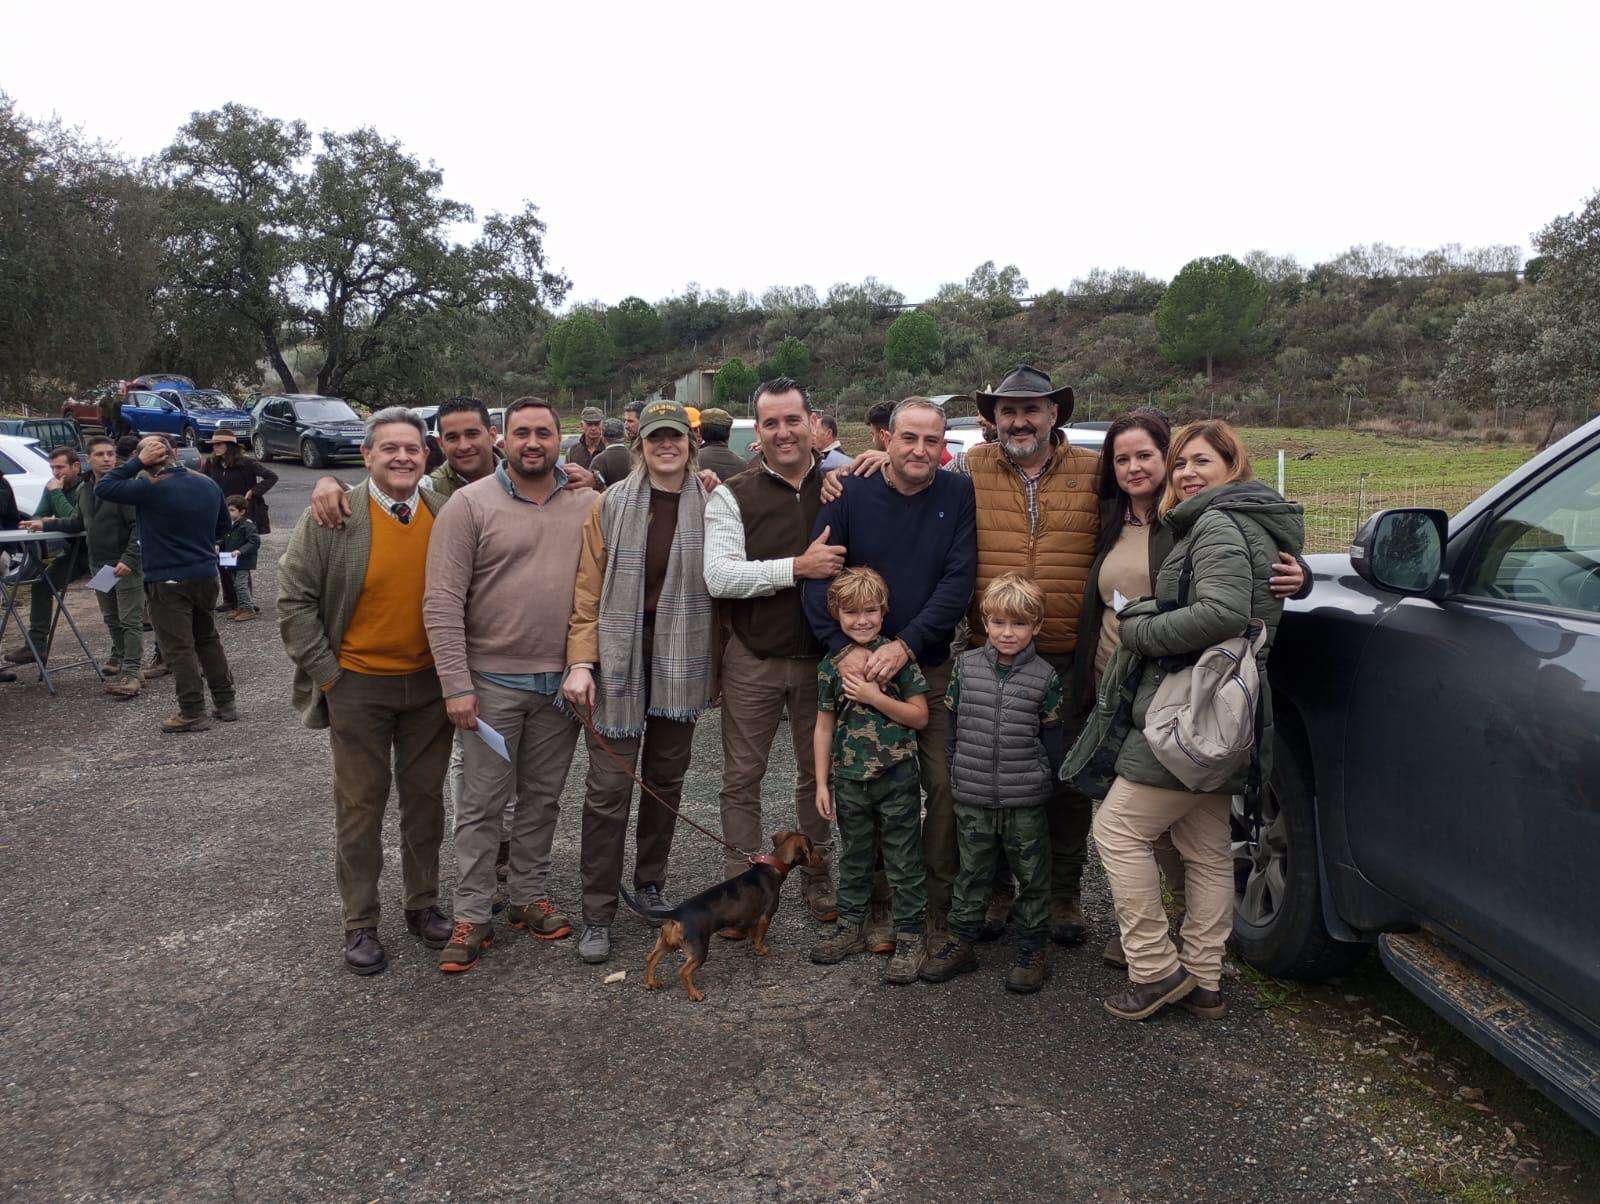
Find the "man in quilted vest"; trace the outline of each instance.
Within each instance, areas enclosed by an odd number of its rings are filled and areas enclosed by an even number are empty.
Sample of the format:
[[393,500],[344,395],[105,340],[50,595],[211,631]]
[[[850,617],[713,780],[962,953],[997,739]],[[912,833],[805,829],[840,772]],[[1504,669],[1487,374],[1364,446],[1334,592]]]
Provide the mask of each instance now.
[[[1008,375],[994,392],[975,394],[981,417],[995,424],[998,439],[970,449],[950,467],[972,478],[976,497],[978,555],[974,604],[996,579],[1009,572],[1021,572],[1044,589],[1045,611],[1035,647],[1064,683],[1071,683],[1078,621],[1098,533],[1098,502],[1095,491],[1098,455],[1072,446],[1058,429],[1072,414],[1073,394],[1071,387],[1053,388],[1049,375],[1025,364]],[[1092,808],[1089,799],[1069,783],[1057,783],[1047,804],[1051,842],[1050,922],[1052,939],[1065,946],[1081,943],[1086,931],[1079,898]],[[1013,893],[1008,880],[998,885],[985,927],[987,935],[999,935]],[[975,604],[970,624],[975,639],[985,629]],[[1066,713],[1074,713],[1074,700],[1068,699]]]

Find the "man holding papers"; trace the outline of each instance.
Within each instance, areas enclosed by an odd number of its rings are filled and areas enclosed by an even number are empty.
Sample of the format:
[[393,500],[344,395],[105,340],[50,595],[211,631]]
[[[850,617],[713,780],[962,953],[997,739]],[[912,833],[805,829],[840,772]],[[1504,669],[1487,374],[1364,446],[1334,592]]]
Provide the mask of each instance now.
[[455,846],[458,863],[454,930],[440,956],[441,971],[468,971],[492,940],[492,900],[503,807],[516,794],[508,874],[509,924],[547,941],[567,937],[573,926],[547,896],[546,876],[561,794],[575,748],[578,725],[557,707],[584,525],[602,495],[587,487],[572,487],[559,461],[561,434],[559,420],[547,401],[529,397],[513,402],[504,413],[505,459],[492,474],[459,488],[441,513],[428,555],[424,619],[450,721],[466,733],[463,786],[456,808]]
[[329,728],[333,758],[338,882],[343,910],[345,966],[360,976],[384,971],[388,960],[377,933],[384,811],[393,782],[399,797],[406,926],[428,947],[443,948],[452,928],[438,908],[438,853],[443,835],[442,787],[452,736],[423,619],[423,579],[441,497],[420,487],[426,463],[425,426],[405,407],[389,407],[369,418],[362,450],[369,477],[351,491],[351,513],[341,529],[319,527],[309,511],[301,516],[278,567],[278,619],[285,649],[295,665],[294,701],[308,728]]

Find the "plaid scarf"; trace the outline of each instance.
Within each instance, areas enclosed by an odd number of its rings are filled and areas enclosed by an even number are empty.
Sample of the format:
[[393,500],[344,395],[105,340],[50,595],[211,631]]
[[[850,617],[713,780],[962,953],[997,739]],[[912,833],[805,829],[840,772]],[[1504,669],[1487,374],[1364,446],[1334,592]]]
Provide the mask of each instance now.
[[647,675],[642,663],[646,548],[651,490],[648,473],[639,469],[603,494],[601,524],[608,555],[598,614],[600,660],[594,722],[602,736],[627,739],[643,734],[647,714],[691,723],[711,705],[713,605],[703,580],[704,492],[694,472],[687,473],[679,497],[677,522],[655,616],[652,661]]

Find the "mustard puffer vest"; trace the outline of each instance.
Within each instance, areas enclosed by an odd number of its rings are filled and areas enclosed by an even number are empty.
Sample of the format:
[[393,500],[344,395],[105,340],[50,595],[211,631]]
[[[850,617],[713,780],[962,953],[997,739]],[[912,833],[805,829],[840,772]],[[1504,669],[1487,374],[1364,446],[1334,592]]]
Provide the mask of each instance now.
[[1038,529],[1030,531],[1026,485],[998,444],[984,444],[967,452],[967,463],[976,494],[978,558],[977,581],[970,617],[973,640],[982,640],[984,631],[979,606],[985,588],[1005,572],[1021,571],[1037,582],[1045,593],[1044,622],[1035,644],[1042,653],[1061,655],[1074,651],[1088,575],[1094,560],[1099,523],[1099,504],[1095,491],[1099,457],[1092,451],[1071,446],[1064,438],[1053,449],[1051,461],[1038,484]]

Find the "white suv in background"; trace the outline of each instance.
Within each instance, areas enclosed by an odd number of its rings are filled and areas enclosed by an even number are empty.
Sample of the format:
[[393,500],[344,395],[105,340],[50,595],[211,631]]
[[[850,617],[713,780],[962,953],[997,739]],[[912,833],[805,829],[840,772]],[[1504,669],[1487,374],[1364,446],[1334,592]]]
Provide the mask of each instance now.
[[53,478],[49,459],[41,451],[37,440],[24,436],[0,435],[0,469],[13,491],[19,511],[25,516],[31,516],[37,507],[47,484]]

